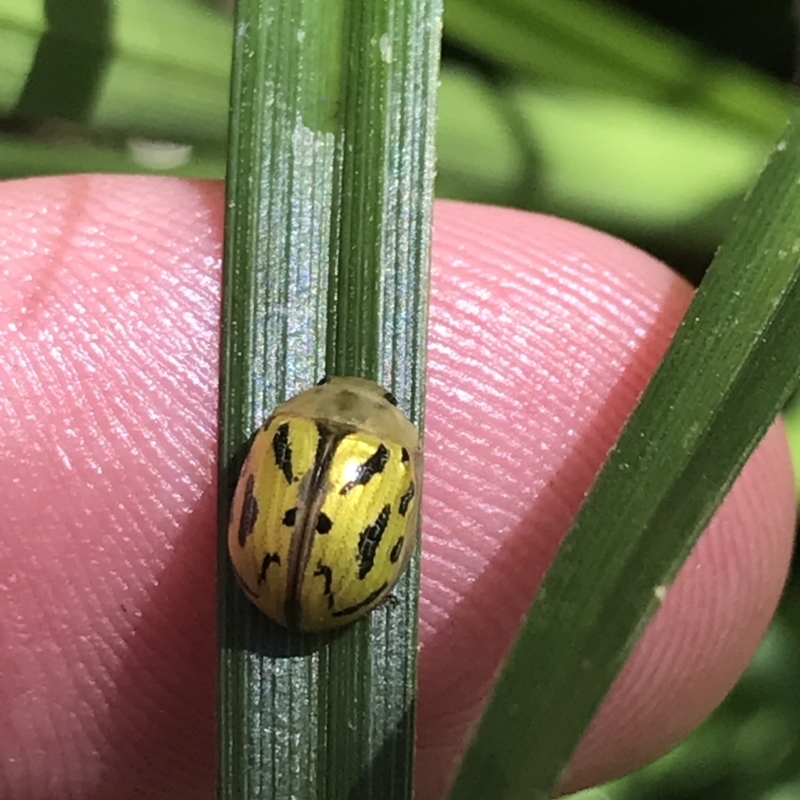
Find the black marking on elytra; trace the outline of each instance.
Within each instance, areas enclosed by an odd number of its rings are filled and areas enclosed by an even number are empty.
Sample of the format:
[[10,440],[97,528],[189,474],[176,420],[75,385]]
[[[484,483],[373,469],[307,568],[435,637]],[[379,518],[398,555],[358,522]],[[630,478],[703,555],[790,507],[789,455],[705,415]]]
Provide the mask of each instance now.
[[289,527],[294,527],[296,522],[297,507],[294,507],[287,510],[282,520],[282,525]]
[[333,433],[326,425],[318,421],[316,424],[318,435],[317,446],[312,469],[309,486],[309,492],[311,496],[321,487],[323,479],[328,470],[333,453],[334,448],[330,446]]
[[413,480],[406,491],[401,497],[399,503],[399,514],[404,517],[408,510],[412,500],[415,495],[415,485]]
[[[330,453],[328,459],[324,458],[332,433],[330,429],[320,422],[316,422],[318,436],[317,448],[314,460],[315,468],[327,470]],[[320,474],[315,473],[316,478],[320,479]]]
[[332,592],[332,569],[326,565],[319,561],[317,568],[314,573],[315,578],[319,576],[324,577],[324,594],[328,596],[328,604],[329,608],[332,608],[334,599]]
[[358,473],[355,479],[344,485],[340,491],[340,495],[345,495],[358,485],[366,485],[374,475],[379,474],[384,470],[389,458],[389,450],[382,444],[380,444],[374,454],[367,459],[358,469]]
[[290,484],[294,481],[294,477],[292,467],[292,452],[289,440],[290,427],[288,422],[280,425],[277,430],[273,438],[273,448],[276,464],[282,472],[288,484]]
[[335,447],[334,434],[324,423],[317,421],[316,425],[318,436],[316,451],[310,475],[308,481],[308,495],[313,497],[320,489],[326,476]]
[[281,562],[280,555],[276,553],[268,553],[264,556],[258,581],[259,584],[265,581],[268,568],[270,564],[274,563],[280,566]]
[[386,504],[381,511],[375,521],[364,529],[359,536],[358,551],[359,570],[358,577],[362,580],[366,577],[373,567],[377,549],[388,524],[391,511],[390,506]]
[[245,544],[247,539],[252,533],[259,513],[258,503],[254,495],[254,488],[255,478],[252,473],[247,478],[238,532],[238,543],[242,548]]
[[404,537],[402,535],[392,548],[389,558],[391,563],[396,563],[400,556],[403,546],[404,541]]
[[318,516],[315,531],[320,534],[328,534],[332,528],[332,521],[324,512],[320,512]]
[[394,406],[398,406],[398,401],[394,394],[388,391],[386,391],[383,396],[385,400]]
[[333,617],[341,617],[351,615],[356,613],[363,608],[370,605],[380,596],[385,592],[388,587],[388,582],[383,584],[371,593],[360,602],[352,606],[340,610],[333,613]]
[[409,461],[409,454],[406,448],[404,446],[401,451],[401,459],[402,463],[405,463]]

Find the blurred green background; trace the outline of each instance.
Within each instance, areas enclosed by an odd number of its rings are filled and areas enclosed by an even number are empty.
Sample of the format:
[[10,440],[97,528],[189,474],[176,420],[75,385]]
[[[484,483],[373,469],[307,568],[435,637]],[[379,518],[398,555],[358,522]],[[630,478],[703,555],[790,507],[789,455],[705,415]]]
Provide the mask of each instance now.
[[[790,85],[795,69],[797,29],[791,0],[629,0],[601,3],[578,0],[446,0],[438,134],[437,196],[522,207],[575,219],[618,235],[659,256],[697,284],[729,226],[737,204],[780,136],[796,92]],[[222,178],[224,174],[231,33],[229,9],[201,0],[0,0],[0,178],[83,171],[146,172]],[[795,568],[777,618],[755,660],[733,693],[707,723],[665,758],[627,778],[583,794],[583,798],[800,800],[800,581]],[[800,403],[786,410],[795,461],[800,450]]]

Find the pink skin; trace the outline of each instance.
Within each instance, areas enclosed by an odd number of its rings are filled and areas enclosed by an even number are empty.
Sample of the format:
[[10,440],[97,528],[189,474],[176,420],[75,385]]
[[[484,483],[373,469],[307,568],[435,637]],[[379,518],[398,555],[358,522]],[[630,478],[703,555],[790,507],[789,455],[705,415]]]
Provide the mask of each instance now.
[[[223,201],[221,185],[167,179],[81,176],[0,183],[0,399],[1,484],[0,593],[0,795],[4,800],[212,798],[214,794],[214,532],[219,278]],[[568,222],[502,209],[441,202],[436,217],[429,354],[417,781],[418,800],[441,799],[494,674],[544,571],[602,460],[667,345],[692,295],[689,287],[662,264],[618,240]],[[759,643],[777,602],[790,558],[796,505],[784,430],[777,423],[761,444],[677,579],[580,746],[565,775],[565,791],[617,775],[661,753],[701,721],[729,690]]]

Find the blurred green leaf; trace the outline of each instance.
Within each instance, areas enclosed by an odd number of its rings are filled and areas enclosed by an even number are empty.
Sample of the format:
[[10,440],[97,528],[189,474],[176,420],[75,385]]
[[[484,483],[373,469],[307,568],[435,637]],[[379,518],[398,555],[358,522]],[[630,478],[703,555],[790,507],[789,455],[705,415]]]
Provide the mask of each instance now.
[[[443,71],[440,93],[439,164],[437,191],[441,196],[518,206],[578,219],[646,244],[657,239],[684,250],[713,250],[729,224],[731,206],[779,134],[791,95],[787,89],[733,62],[711,58],[689,43],[608,4],[602,5],[580,0],[452,0],[446,8],[446,34],[504,68],[504,80],[496,82],[449,67]],[[94,129],[199,145],[208,155],[223,151],[226,136],[231,20],[189,0],[121,0],[109,7],[107,34],[91,44],[110,49],[87,122]],[[47,26],[42,4],[29,0],[0,0],[0,111],[14,111]],[[74,170],[74,158],[41,148],[14,166],[12,153],[0,154],[0,174],[21,175],[28,164],[34,174]],[[86,46],[89,32],[64,24],[58,34],[77,47]],[[96,170],[109,163],[101,154]]]
[[475,52],[538,83],[570,86],[640,99],[677,108],[701,110],[719,120],[760,136],[776,137],[784,126],[790,91],[743,66],[710,57],[688,41],[612,4],[583,0],[450,0],[445,7],[445,33]]

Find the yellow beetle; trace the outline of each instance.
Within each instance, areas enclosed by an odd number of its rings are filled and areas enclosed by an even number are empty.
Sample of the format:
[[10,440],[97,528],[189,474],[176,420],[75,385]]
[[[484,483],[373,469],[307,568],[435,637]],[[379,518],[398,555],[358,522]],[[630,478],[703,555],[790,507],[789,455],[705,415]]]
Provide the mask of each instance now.
[[360,378],[333,377],[277,406],[256,435],[242,469],[234,495],[228,533],[229,551],[236,576],[247,595],[269,618],[291,629],[317,631],[344,625],[364,615],[386,599],[407,564],[415,544],[419,512],[422,459],[415,427],[401,412],[393,395],[372,381]]

